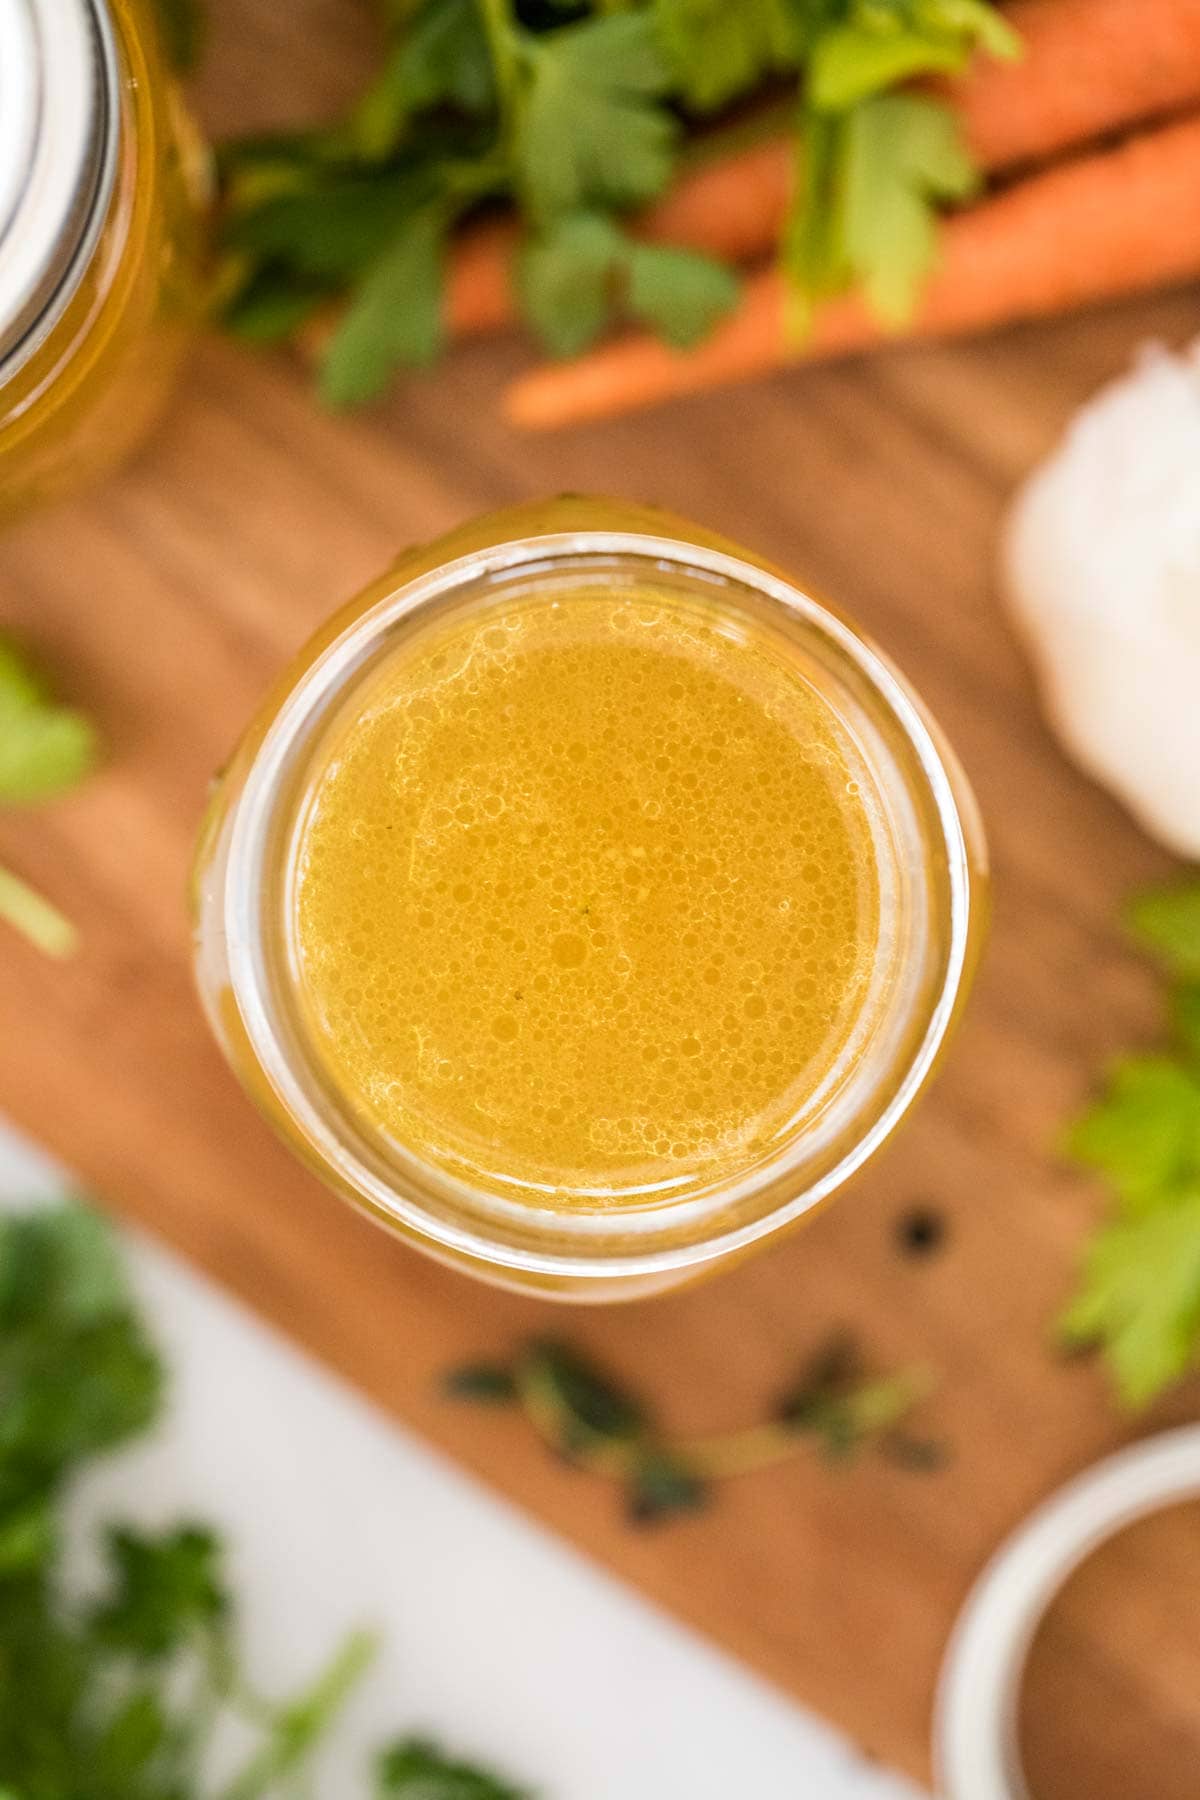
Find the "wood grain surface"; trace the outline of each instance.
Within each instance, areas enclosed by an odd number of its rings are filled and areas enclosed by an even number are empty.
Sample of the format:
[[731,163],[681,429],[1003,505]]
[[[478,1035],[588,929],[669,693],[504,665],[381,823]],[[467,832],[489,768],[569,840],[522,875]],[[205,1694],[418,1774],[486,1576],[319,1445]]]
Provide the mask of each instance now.
[[[24,523],[0,545],[0,622],[25,636],[104,731],[106,768],[77,795],[43,813],[0,820],[0,855],[68,908],[84,931],[83,954],[58,968],[7,937],[0,951],[0,1108],[61,1155],[109,1206],[157,1233],[397,1414],[584,1549],[852,1733],[865,1749],[926,1777],[931,1692],[948,1629],[971,1579],[998,1540],[1051,1485],[1128,1434],[1094,1365],[1055,1359],[1049,1333],[1099,1196],[1051,1160],[1053,1137],[1107,1055],[1157,1029],[1155,987],[1114,929],[1120,897],[1167,865],[1116,806],[1067,766],[1047,733],[994,589],[996,534],[1006,496],[1080,401],[1150,334],[1178,342],[1197,324],[1197,295],[1188,293],[948,350],[899,351],[680,405],[670,412],[551,440],[522,440],[496,420],[497,385],[525,354],[513,343],[473,347],[362,418],[322,416],[293,363],[205,342],[163,431],[135,466],[92,497]],[[219,1062],[191,992],[183,895],[191,840],[208,781],[271,675],[324,616],[396,552],[484,508],[564,489],[616,492],[676,508],[792,567],[857,615],[906,668],[949,731],[977,787],[994,849],[997,895],[993,939],[966,1028],[931,1098],[869,1174],[808,1231],[709,1285],[624,1309],[567,1316],[469,1283],[393,1243],[324,1193],[280,1151]],[[709,1513],[651,1533],[627,1527],[611,1490],[551,1462],[514,1417],[460,1411],[437,1395],[440,1370],[549,1325],[569,1331],[657,1399],[670,1426],[707,1431],[754,1418],[831,1321],[854,1325],[880,1364],[920,1360],[941,1376],[926,1420],[955,1450],[946,1470],[921,1477],[873,1460],[839,1471],[805,1460],[729,1485]],[[213,36],[199,104],[214,131],[309,116],[351,85],[372,44],[356,0],[212,0]],[[897,1252],[897,1221],[917,1201],[943,1211],[951,1229],[939,1255],[916,1261]],[[1174,1722],[1179,1681],[1158,1678],[1146,1645],[1147,1704]],[[1193,1389],[1141,1425],[1194,1415]],[[1154,1794],[1152,1731],[1136,1791]]]

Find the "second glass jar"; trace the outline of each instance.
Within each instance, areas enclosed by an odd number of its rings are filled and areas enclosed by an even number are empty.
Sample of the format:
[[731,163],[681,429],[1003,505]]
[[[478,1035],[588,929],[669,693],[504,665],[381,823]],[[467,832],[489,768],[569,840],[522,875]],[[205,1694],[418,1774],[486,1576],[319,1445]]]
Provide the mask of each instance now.
[[134,447],[155,420],[200,313],[209,163],[164,62],[150,0],[0,0],[0,519],[67,492],[110,468]]

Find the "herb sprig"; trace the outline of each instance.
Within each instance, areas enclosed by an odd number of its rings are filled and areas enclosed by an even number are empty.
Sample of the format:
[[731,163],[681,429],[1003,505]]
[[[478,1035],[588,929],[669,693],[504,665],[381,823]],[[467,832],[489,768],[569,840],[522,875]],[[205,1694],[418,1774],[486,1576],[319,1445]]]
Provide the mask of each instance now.
[[[307,1688],[280,1701],[257,1694],[245,1676],[237,1644],[236,1613],[216,1532],[192,1521],[156,1533],[116,1523],[105,1533],[106,1571],[98,1591],[79,1595],[63,1579],[63,1502],[73,1480],[94,1458],[119,1448],[154,1424],[163,1400],[164,1371],[133,1304],[113,1236],[97,1215],[79,1204],[0,1217],[0,1792],[5,1800],[260,1800],[296,1793],[373,1649],[368,1634],[352,1633]],[[370,1790],[376,1800],[530,1800],[523,1790],[414,1736],[397,1741],[377,1757]],[[213,1774],[210,1751],[222,1726],[236,1717],[254,1742],[242,1765],[223,1777]]]
[[971,194],[978,179],[950,108],[932,95],[896,91],[915,76],[956,72],[977,52],[1013,56],[1018,40],[988,0],[540,0],[384,0],[387,44],[381,68],[355,105],[330,127],[256,137],[227,145],[222,156],[227,207],[226,323],[259,343],[286,337],[332,301],[342,310],[321,359],[320,390],[333,406],[357,404],[380,394],[398,366],[429,364],[443,347],[445,263],[455,229],[484,210],[512,208],[524,232],[515,270],[516,305],[549,352],[575,354],[620,317],[648,323],[679,348],[702,338],[737,298],[734,272],[689,248],[639,243],[627,230],[629,214],[662,194],[716,117],[760,100],[772,129],[781,91],[794,112],[797,163],[795,201],[782,248],[802,320],[822,299],[860,285],[883,319],[897,323],[909,313],[936,254],[936,211]]
[[[96,760],[95,734],[84,716],[55,702],[42,678],[12,641],[0,634],[0,806],[31,806],[72,789],[89,771]],[[60,911],[9,869],[0,864],[0,917],[46,954],[58,957],[69,955],[76,945],[76,930]]]
[[1079,1288],[1061,1323],[1068,1344],[1101,1347],[1123,1402],[1141,1407],[1200,1361],[1200,882],[1144,894],[1129,907],[1128,924],[1137,942],[1154,957],[1168,978],[1170,1038],[1162,1052],[1125,1058],[1115,1066],[1099,1099],[1071,1126],[1066,1151],[1075,1162],[1102,1175],[1111,1194],[1109,1214],[1088,1245]]
[[508,1362],[474,1362],[450,1371],[445,1384],[449,1396],[483,1405],[518,1406],[542,1442],[570,1464],[619,1484],[630,1520],[641,1525],[705,1507],[717,1482],[791,1459],[806,1440],[832,1461],[848,1460],[871,1444],[908,1467],[933,1468],[941,1459],[941,1446],[909,1434],[903,1422],[932,1386],[925,1372],[913,1370],[880,1377],[867,1376],[855,1340],[839,1333],[823,1344],[765,1421],[746,1428],[708,1437],[679,1440],[665,1438],[646,1406],[569,1345],[551,1340],[534,1340]]
[[492,1773],[447,1754],[431,1739],[413,1736],[399,1742],[380,1756],[376,1777],[376,1800],[532,1800],[527,1790],[518,1788]]

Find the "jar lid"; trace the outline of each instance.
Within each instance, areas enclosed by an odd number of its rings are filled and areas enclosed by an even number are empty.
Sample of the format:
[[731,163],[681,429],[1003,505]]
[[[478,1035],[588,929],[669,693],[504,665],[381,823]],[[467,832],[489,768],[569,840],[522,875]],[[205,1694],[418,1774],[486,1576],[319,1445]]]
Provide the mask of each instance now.
[[0,0],[0,379],[41,343],[68,303],[95,248],[115,179],[119,102],[116,44],[103,0]]

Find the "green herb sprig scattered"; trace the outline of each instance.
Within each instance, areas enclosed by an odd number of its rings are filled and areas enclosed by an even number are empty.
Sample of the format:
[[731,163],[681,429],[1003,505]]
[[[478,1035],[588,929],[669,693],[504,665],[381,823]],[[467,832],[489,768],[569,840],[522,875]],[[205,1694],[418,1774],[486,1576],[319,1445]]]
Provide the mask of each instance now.
[[[0,1793],[4,1800],[270,1800],[304,1792],[312,1761],[371,1656],[372,1638],[354,1632],[305,1689],[281,1700],[258,1695],[247,1679],[238,1650],[235,1603],[226,1579],[222,1543],[210,1526],[190,1521],[157,1533],[115,1523],[105,1534],[106,1570],[98,1590],[79,1594],[65,1581],[63,1503],[73,1481],[94,1458],[117,1449],[150,1428],[162,1409],[165,1373],[134,1306],[113,1236],[97,1215],[79,1204],[0,1216]],[[376,1760],[369,1789],[375,1800],[530,1800],[523,1790],[412,1736],[385,1749]],[[211,1773],[213,1736],[235,1717],[254,1741],[241,1766],[222,1778]]]
[[1128,924],[1136,940],[1160,965],[1169,982],[1170,1039],[1161,1052],[1122,1059],[1112,1071],[1101,1097],[1070,1127],[1065,1147],[1072,1160],[1103,1175],[1112,1198],[1109,1214],[1087,1248],[1080,1286],[1061,1323],[1068,1344],[1102,1348],[1121,1399],[1131,1407],[1142,1406],[1200,1362],[1200,882],[1144,894],[1129,909]]
[[[0,806],[31,806],[70,790],[91,770],[96,754],[95,732],[81,714],[56,703],[42,679],[12,640],[0,635]],[[10,870],[0,864],[0,917],[46,954],[58,957],[69,955],[76,945],[75,928],[55,906]]]
[[519,1407],[543,1443],[571,1464],[619,1484],[630,1520],[641,1525],[705,1507],[717,1482],[792,1459],[805,1442],[816,1445],[830,1461],[849,1459],[871,1444],[910,1468],[934,1468],[942,1459],[941,1445],[910,1435],[904,1426],[909,1413],[930,1392],[930,1378],[920,1370],[869,1378],[854,1340],[841,1333],[827,1340],[763,1423],[710,1437],[675,1440],[664,1437],[646,1406],[567,1344],[540,1339],[526,1346],[509,1362],[474,1362],[451,1371],[444,1386],[451,1397],[484,1405]]
[[330,127],[243,139],[223,151],[226,222],[225,318],[233,331],[258,342],[284,339],[330,302],[342,307],[320,365],[320,391],[333,406],[355,405],[380,394],[399,365],[427,365],[442,349],[444,268],[454,230],[481,212],[508,207],[523,227],[513,293],[518,309],[551,354],[574,354],[619,318],[639,319],[681,348],[701,339],[737,298],[734,272],[687,248],[639,243],[627,230],[628,215],[662,194],[685,161],[712,148],[712,123],[737,106],[736,131],[746,136],[745,107],[761,103],[765,126],[776,131],[781,97],[794,120],[798,181],[782,254],[795,286],[798,319],[830,295],[860,285],[882,318],[895,324],[909,314],[936,254],[936,212],[972,193],[979,179],[950,108],[932,95],[895,91],[916,76],[960,71],[975,53],[1014,56],[1018,40],[988,0],[492,0],[384,0],[386,46],[381,68],[357,103]]

